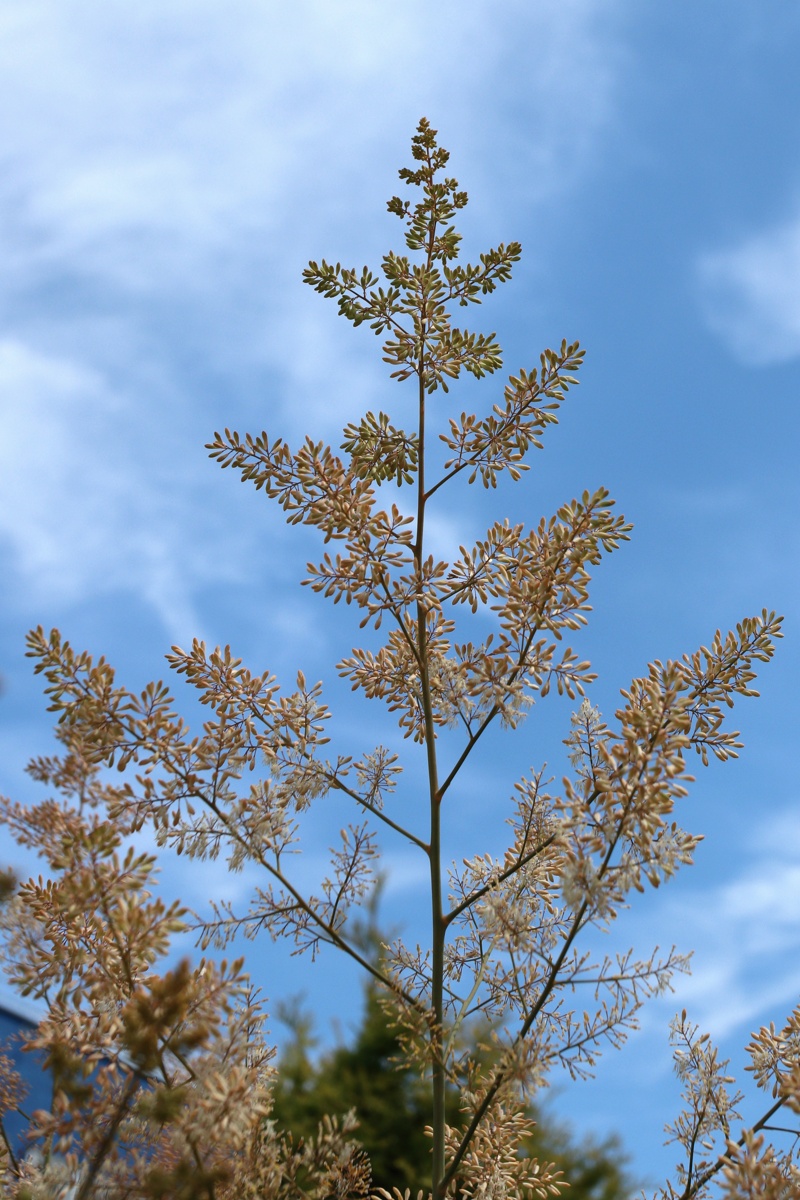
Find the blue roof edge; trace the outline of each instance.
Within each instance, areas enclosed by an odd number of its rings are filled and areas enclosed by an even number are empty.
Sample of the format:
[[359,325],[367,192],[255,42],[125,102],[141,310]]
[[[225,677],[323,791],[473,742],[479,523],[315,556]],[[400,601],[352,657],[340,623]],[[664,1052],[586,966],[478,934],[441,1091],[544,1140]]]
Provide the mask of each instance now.
[[34,1001],[8,993],[4,989],[0,989],[0,1011],[18,1020],[24,1021],[32,1026],[38,1025],[39,1021],[46,1015],[46,1007]]

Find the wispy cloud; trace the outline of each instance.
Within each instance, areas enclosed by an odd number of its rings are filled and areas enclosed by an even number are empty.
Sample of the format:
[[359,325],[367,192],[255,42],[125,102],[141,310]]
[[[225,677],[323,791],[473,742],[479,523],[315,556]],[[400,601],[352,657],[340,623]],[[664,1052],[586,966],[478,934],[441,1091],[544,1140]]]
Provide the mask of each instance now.
[[[293,436],[315,423],[323,436],[372,397],[384,380],[376,357],[364,358],[364,341],[343,347],[326,307],[298,284],[305,257],[346,252],[358,228],[366,255],[383,249],[382,203],[417,118],[427,111],[459,154],[459,171],[493,209],[544,204],[576,184],[597,151],[597,135],[611,116],[620,52],[619,5],[590,0],[507,6],[412,3],[395,12],[361,0],[308,0],[276,11],[251,0],[236,0],[224,10],[208,3],[67,10],[53,0],[10,0],[0,19],[0,102],[13,115],[0,132],[0,248],[5,266],[0,291],[5,467],[2,528],[20,600],[48,593],[74,602],[104,589],[130,590],[180,636],[195,619],[192,596],[214,558],[217,519],[201,527],[203,436],[227,421],[231,406],[266,424],[276,406]],[[506,69],[509,38],[537,46],[536,67],[521,73]],[[246,544],[252,533],[222,509],[230,490],[214,494],[219,520]],[[503,119],[512,110],[525,121]]]
[[703,254],[696,265],[702,311],[710,328],[721,337],[736,358],[749,365],[765,365],[790,361],[800,356],[800,214],[791,219],[745,238],[735,245]]
[[200,628],[185,585],[219,573],[220,565],[203,559],[213,532],[207,528],[202,549],[185,534],[193,494],[197,499],[197,473],[178,462],[172,480],[159,479],[160,455],[168,456],[178,442],[174,418],[164,422],[155,443],[152,434],[152,405],[139,409],[131,396],[116,390],[112,379],[84,361],[46,353],[16,338],[0,340],[0,391],[14,402],[7,405],[0,448],[0,534],[12,572],[26,585],[15,602],[37,603],[54,594],[68,602],[134,588],[176,637]]
[[663,906],[651,911],[637,928],[637,944],[643,946],[655,938],[663,945],[677,942],[679,951],[693,950],[692,975],[676,979],[676,990],[647,1012],[647,1028],[663,1038],[665,1013],[687,1006],[691,1019],[719,1040],[734,1036],[739,1042],[761,1021],[774,1019],[778,1023],[787,1015],[800,993],[800,868],[797,864],[797,850],[800,843],[800,812],[788,809],[767,822],[740,854],[740,869],[725,881],[703,888],[690,887],[673,897],[666,891]]

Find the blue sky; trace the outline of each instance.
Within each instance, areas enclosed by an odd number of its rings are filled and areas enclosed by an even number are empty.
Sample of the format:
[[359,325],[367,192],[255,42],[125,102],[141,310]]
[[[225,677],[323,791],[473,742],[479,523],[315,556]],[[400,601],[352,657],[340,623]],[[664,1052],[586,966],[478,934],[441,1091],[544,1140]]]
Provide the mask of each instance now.
[[[633,4],[632,0],[545,0],[500,3],[416,0],[390,7],[361,0],[113,5],[7,0],[0,7],[0,666],[0,790],[19,799],[35,795],[23,765],[49,746],[50,719],[23,652],[24,631],[40,622],[115,664],[129,687],[163,675],[171,643],[230,643],[249,665],[291,683],[298,667],[327,683],[344,749],[381,724],[336,681],[333,665],[357,640],[345,613],[297,586],[315,543],[207,458],[203,446],[216,428],[331,439],[367,407],[392,411],[399,401],[370,333],[352,330],[299,279],[309,257],[373,264],[398,241],[399,225],[384,212],[419,116],[431,118],[471,199],[464,221],[466,255],[518,238],[525,253],[512,281],[475,316],[480,328],[497,330],[508,370],[535,365],[542,347],[578,337],[588,352],[581,385],[523,485],[443,507],[432,532],[441,548],[477,537],[498,516],[532,522],[585,489],[606,485],[635,525],[633,540],[600,568],[593,591],[595,615],[580,645],[601,674],[592,699],[611,714],[618,691],[653,658],[681,654],[764,606],[786,613],[786,637],[763,679],[762,698],[737,710],[746,745],[740,761],[703,772],[680,819],[707,836],[693,869],[622,917],[615,944],[695,949],[694,975],[644,1012],[641,1032],[601,1063],[595,1084],[561,1090],[554,1103],[580,1129],[621,1132],[637,1171],[657,1182],[674,1159],[660,1133],[679,1101],[667,1047],[666,1022],[684,1003],[739,1065],[752,1027],[784,1018],[800,991],[800,809],[795,762],[800,641],[798,591],[798,383],[800,379],[800,10],[789,0]],[[449,817],[453,857],[481,849],[488,803],[497,807],[496,847],[512,782],[531,765],[558,761],[571,705],[538,708],[520,734],[492,741]],[[304,987],[326,1037],[353,1018],[358,982],[325,958],[310,973],[271,943],[252,951],[251,973],[273,1002]],[[421,939],[420,864],[389,847],[385,916]],[[243,895],[249,879],[171,859],[164,862],[163,888],[200,908],[210,895]],[[341,815],[330,810],[316,818],[300,868],[312,879]]]

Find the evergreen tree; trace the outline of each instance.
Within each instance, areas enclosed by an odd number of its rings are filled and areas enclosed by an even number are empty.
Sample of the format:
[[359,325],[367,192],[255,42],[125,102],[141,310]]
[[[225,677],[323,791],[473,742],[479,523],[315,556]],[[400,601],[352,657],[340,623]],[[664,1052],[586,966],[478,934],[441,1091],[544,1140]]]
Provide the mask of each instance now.
[[[429,1085],[402,1059],[402,1044],[379,1001],[378,988],[370,982],[366,987],[362,1020],[351,1043],[341,1044],[315,1058],[312,1018],[295,1003],[280,1005],[277,1013],[293,1034],[280,1054],[272,1115],[281,1131],[290,1132],[294,1139],[314,1137],[326,1113],[342,1117],[352,1108],[359,1123],[355,1135],[370,1157],[374,1186],[409,1188],[413,1196],[425,1186],[430,1173],[431,1139],[423,1132],[430,1119]],[[598,1145],[587,1138],[576,1144],[567,1130],[532,1106],[528,1114],[537,1122],[522,1151],[538,1161],[553,1162],[570,1182],[569,1200],[623,1200],[634,1191],[624,1169],[624,1155],[616,1137]],[[447,1120],[453,1127],[460,1123],[460,1096],[452,1084],[447,1091]]]

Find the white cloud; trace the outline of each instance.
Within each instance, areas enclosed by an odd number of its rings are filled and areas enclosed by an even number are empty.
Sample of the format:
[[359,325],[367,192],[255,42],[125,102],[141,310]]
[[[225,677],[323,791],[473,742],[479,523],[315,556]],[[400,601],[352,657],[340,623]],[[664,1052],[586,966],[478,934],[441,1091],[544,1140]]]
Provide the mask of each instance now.
[[702,254],[697,267],[701,305],[707,323],[725,342],[734,356],[749,365],[765,365],[790,361],[800,356],[800,215],[790,220],[748,237],[732,247]]
[[[24,588],[26,601],[40,602],[55,594],[66,602],[134,587],[176,637],[200,628],[190,600],[190,586],[211,573],[212,563],[203,563],[203,547],[184,537],[194,481],[180,463],[175,469],[177,479],[159,489],[151,484],[154,448],[147,406],[138,410],[129,397],[116,392],[107,378],[85,363],[43,353],[16,339],[0,340],[0,393],[4,398],[3,436],[0,440],[0,539],[10,550],[10,567]],[[159,432],[158,450],[169,451],[174,435],[169,420]],[[179,486],[190,493],[177,500],[173,490]]]
[[[211,4],[169,6],[146,2],[132,8],[70,10],[52,0],[14,0],[5,6],[6,33],[0,66],[0,91],[17,118],[5,125],[1,149],[15,167],[6,183],[6,206],[28,266],[31,252],[40,266],[66,258],[123,285],[163,288],[166,276],[183,255],[182,279],[209,255],[242,252],[241,240],[261,238],[311,217],[315,233],[331,217],[348,221],[371,201],[359,197],[360,185],[385,163],[392,179],[395,158],[425,108],[459,147],[462,169],[481,170],[497,201],[512,178],[530,203],[563,192],[592,155],[596,131],[610,118],[617,53],[610,34],[615,6],[592,0],[508,6],[502,17],[491,4],[428,6],[418,0],[400,10],[377,9],[369,0],[347,0],[335,6],[312,0],[274,11],[253,0],[236,0],[223,11]],[[507,104],[522,105],[531,119],[518,128],[511,161],[484,161],[493,148],[507,150],[508,123],[500,119]],[[537,42],[536,70],[516,72],[505,69],[511,34]],[[469,58],[469,87],[461,77]],[[417,34],[423,16],[427,36]],[[485,103],[491,88],[494,111]]]
[[[113,464],[93,455],[91,440],[83,435],[90,429],[97,436],[121,405],[100,375],[87,366],[37,352],[18,340],[6,339],[0,345],[0,390],[6,401],[3,438],[0,444],[0,528],[14,545],[22,571],[39,577],[45,587],[52,585],[56,575],[64,569],[65,544],[70,538],[63,521],[70,504],[64,504],[70,493],[77,494],[87,542],[98,535],[108,521],[107,505],[118,486]],[[30,479],[34,462],[36,466],[36,480]]]
[[741,854],[741,870],[726,882],[702,889],[688,888],[678,895],[664,894],[664,903],[637,924],[636,940],[639,948],[656,938],[663,945],[676,941],[680,951],[694,950],[691,975],[675,979],[675,993],[660,1001],[647,1016],[646,1026],[662,1037],[665,1009],[670,1013],[686,1006],[691,1020],[720,1040],[733,1035],[739,1043],[759,1021],[774,1019],[777,1025],[787,1015],[800,993],[800,869],[797,864],[797,847],[800,842],[800,816],[795,810],[779,813],[761,828]]
[[[251,547],[256,533],[238,521],[239,507],[209,510],[202,488],[202,434],[227,423],[229,396],[273,427],[276,406],[284,432],[294,438],[313,423],[323,437],[372,400],[385,377],[373,344],[341,337],[333,312],[298,282],[307,257],[381,253],[386,235],[383,210],[418,117],[426,111],[454,150],[458,174],[480,199],[472,221],[492,210],[491,238],[506,215],[564,196],[598,154],[598,135],[613,111],[622,4],[605,0],[555,0],[533,7],[519,0],[506,6],[410,3],[395,11],[366,0],[307,0],[277,9],[254,0],[164,4],[66,6],[56,0],[8,0],[0,16],[0,102],[9,117],[0,133],[0,252],[5,266],[0,288],[3,387],[0,432],[6,469],[0,529],[11,552],[20,603],[51,593],[76,603],[102,590],[133,590],[180,638],[194,621],[192,596],[198,582],[212,575],[217,526]],[[509,70],[509,48],[535,45],[535,68]],[[213,494],[220,505],[234,504],[231,487]]]

